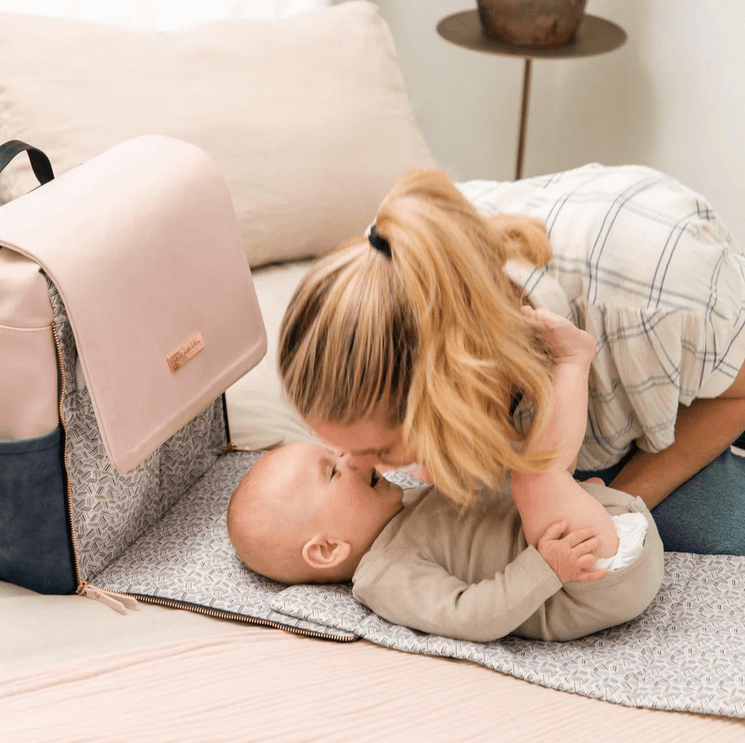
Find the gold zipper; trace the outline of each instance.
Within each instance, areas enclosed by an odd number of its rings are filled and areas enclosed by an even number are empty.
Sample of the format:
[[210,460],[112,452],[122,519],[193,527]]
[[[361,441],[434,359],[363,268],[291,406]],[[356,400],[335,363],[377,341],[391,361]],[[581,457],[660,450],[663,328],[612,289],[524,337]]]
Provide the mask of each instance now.
[[136,598],[138,601],[178,609],[190,611],[215,618],[241,622],[247,624],[262,626],[285,631],[294,634],[320,639],[347,643],[357,641],[357,637],[353,635],[339,636],[329,635],[275,622],[271,620],[260,619],[223,610],[212,609],[198,605],[189,604],[171,599],[164,599],[159,597],[137,594],[126,593],[110,589],[105,589],[109,593]]
[[[267,620],[260,619],[222,610],[217,610],[174,600],[117,591],[106,588],[105,593],[129,597],[147,603],[189,611],[207,616],[277,629],[304,636],[340,642],[351,642],[357,639],[354,635],[344,636],[327,635]],[[60,375],[60,389],[58,411],[63,433],[63,446],[62,457],[65,474],[67,510],[70,526],[74,573],[77,584],[76,592],[83,595],[87,584],[82,580],[75,532],[72,490],[67,463],[67,430],[63,408],[63,402],[67,383],[60,341],[55,322],[52,322],[52,331],[55,344]],[[245,450],[230,442],[228,446],[228,451]]]
[[62,460],[65,476],[67,511],[70,526],[71,546],[72,544],[74,576],[79,589],[82,584],[82,578],[79,561],[75,528],[72,490],[67,462],[67,428],[63,408],[63,402],[67,384],[61,345],[55,321],[51,325],[56,349],[60,376],[60,389],[58,407],[58,412],[63,433],[63,439]]

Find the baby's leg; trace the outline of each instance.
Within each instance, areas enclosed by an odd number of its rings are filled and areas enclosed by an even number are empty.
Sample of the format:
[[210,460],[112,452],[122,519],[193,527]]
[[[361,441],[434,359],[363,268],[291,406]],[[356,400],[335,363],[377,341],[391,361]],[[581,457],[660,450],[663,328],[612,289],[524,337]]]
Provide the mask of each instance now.
[[558,456],[546,472],[534,474],[511,473],[512,493],[522,521],[527,541],[534,546],[550,525],[565,519],[569,530],[586,527],[595,528],[602,543],[596,552],[597,557],[611,557],[618,550],[618,538],[611,518],[603,506],[588,493],[572,478],[567,469],[574,460],[583,441],[587,418],[588,378],[590,366],[595,354],[594,339],[567,320],[544,310],[527,310],[526,314],[542,323],[546,339],[555,359],[554,380],[553,413],[545,429],[537,434],[529,433],[523,451],[554,451]]

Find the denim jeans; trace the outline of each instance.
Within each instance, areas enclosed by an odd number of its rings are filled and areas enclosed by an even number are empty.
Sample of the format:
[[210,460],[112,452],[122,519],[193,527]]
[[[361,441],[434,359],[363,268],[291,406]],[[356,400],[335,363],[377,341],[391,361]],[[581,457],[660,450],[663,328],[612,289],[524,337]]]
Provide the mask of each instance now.
[[[722,554],[745,555],[745,457],[736,455],[729,448],[714,461],[679,487],[651,511],[666,550],[704,554]],[[577,470],[575,477],[581,480],[593,476],[600,477],[608,485],[633,454],[635,449],[616,465],[605,470],[590,472]]]

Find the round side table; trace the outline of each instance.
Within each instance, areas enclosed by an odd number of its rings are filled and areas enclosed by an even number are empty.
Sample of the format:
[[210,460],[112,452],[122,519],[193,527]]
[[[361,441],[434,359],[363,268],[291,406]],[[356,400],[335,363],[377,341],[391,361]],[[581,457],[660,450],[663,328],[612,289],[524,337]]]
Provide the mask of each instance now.
[[624,44],[627,38],[626,32],[622,28],[608,20],[593,15],[585,14],[580,24],[575,42],[551,47],[522,46],[496,40],[484,35],[477,9],[457,13],[443,18],[436,27],[441,37],[452,43],[475,51],[523,58],[525,60],[515,181],[522,177],[523,159],[529,102],[532,65],[532,59],[570,59],[600,55],[614,50]]

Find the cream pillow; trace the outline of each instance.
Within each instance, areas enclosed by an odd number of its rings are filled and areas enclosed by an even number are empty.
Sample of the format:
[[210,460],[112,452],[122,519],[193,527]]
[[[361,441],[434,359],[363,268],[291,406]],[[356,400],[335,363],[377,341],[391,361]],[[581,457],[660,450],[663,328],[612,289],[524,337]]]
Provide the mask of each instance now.
[[[58,175],[119,142],[144,133],[160,133],[192,142],[214,157],[228,183],[251,266],[319,254],[337,243],[363,231],[397,175],[406,168],[433,165],[432,157],[412,114],[389,29],[375,4],[357,0],[278,21],[240,20],[214,22],[172,32],[136,32],[102,25],[14,14],[0,14],[0,139],[21,139],[47,152]],[[18,157],[0,177],[3,198],[15,198],[35,186],[26,158]]]
[[256,449],[264,448],[280,442],[287,444],[300,441],[315,441],[315,437],[291,405],[285,398],[277,370],[276,357],[280,325],[286,308],[297,285],[310,267],[311,261],[299,261],[264,267],[253,272],[254,283],[267,333],[267,353],[259,364],[227,390],[227,396],[231,437],[234,443]]

